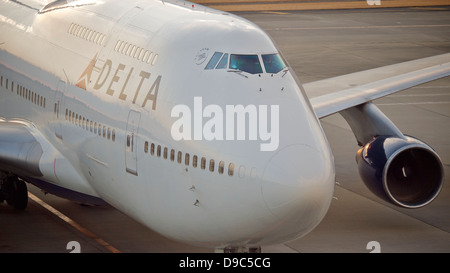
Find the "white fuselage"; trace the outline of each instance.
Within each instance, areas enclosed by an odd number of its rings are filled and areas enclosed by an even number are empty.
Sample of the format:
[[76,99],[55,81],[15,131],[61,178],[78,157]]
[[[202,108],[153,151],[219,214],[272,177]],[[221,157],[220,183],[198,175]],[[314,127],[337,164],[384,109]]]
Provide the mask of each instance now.
[[[6,120],[21,120],[36,129],[44,147],[43,161],[39,163],[43,176],[39,180],[91,196],[100,198],[154,230],[168,237],[192,244],[215,247],[274,244],[294,239],[311,231],[323,218],[330,204],[334,187],[334,171],[333,158],[319,122],[291,69],[270,74],[264,64],[260,73],[250,73],[228,69],[205,69],[216,51],[230,58],[232,54],[254,54],[263,65],[263,55],[279,53],[271,40],[258,26],[238,17],[182,2],[154,1],[93,1],[86,5],[56,9],[38,14],[42,1],[21,1],[24,5],[2,0],[0,6],[0,70],[2,78],[0,97],[0,117]],[[228,112],[240,105],[248,110],[244,134],[239,136],[239,117],[233,125],[234,116]]]

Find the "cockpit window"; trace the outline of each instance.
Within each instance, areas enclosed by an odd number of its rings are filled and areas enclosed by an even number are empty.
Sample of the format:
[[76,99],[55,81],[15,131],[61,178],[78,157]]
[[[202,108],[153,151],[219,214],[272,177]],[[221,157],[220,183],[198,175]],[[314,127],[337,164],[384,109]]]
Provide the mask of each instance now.
[[278,53],[274,53],[276,54],[270,54],[262,55],[262,58],[264,63],[265,69],[267,73],[271,73],[275,74],[279,72],[285,68],[286,66],[283,61],[281,57]]
[[223,69],[227,68],[228,62],[228,54],[224,54],[222,58],[216,68],[217,69]]
[[205,68],[205,69],[210,70],[210,69],[214,69],[219,61],[223,54],[222,52],[215,52],[211,59]]
[[[229,68],[231,72],[246,72],[252,74],[258,74],[263,73],[263,70],[260,61],[259,55],[254,54],[252,55],[236,54],[232,54],[220,52],[215,52],[206,66],[204,70],[223,69]],[[262,60],[266,73],[275,74],[281,71],[286,68],[286,65],[279,53],[275,53],[271,54],[265,54],[261,55]]]
[[232,69],[247,72],[251,74],[255,74],[262,73],[262,69],[259,60],[258,55],[245,55],[231,54],[230,59],[230,63],[229,68]]

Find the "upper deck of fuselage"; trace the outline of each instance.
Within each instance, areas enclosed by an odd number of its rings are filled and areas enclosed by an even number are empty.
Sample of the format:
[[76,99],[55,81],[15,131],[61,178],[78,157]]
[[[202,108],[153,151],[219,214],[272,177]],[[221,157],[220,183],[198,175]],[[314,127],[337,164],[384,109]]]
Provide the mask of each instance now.
[[[239,54],[273,53],[277,52],[270,38],[255,24],[234,15],[211,9],[184,1],[117,1],[97,1],[93,0],[67,1],[61,0],[45,5],[45,1],[26,0],[19,2],[8,1],[2,3],[2,13],[0,18],[3,23],[1,38],[3,49],[30,62],[38,67],[55,69],[49,72],[63,79],[76,84],[85,68],[94,58],[101,61],[108,59],[113,60],[113,69],[121,64],[134,67],[142,67],[148,70],[162,69],[161,64],[178,66],[185,61],[183,57],[196,59],[199,51],[201,56],[204,48],[210,49],[212,53],[216,51]],[[35,50],[29,50],[29,44],[34,44]],[[64,66],[64,74],[60,68]],[[166,62],[170,59],[176,62]],[[101,62],[95,65],[102,66]]]
[[[201,97],[204,106],[219,105],[224,111],[228,105],[264,106],[280,105],[280,131],[290,126],[284,123],[292,117],[301,118],[308,105],[302,97],[293,73],[277,71],[273,73],[265,67],[264,56],[278,56],[278,50],[269,36],[255,24],[234,15],[179,1],[123,1],[114,0],[106,2],[88,1],[84,5],[59,8],[39,13],[45,7],[28,8],[9,1],[2,5],[18,5],[17,11],[5,15],[18,25],[24,25],[23,35],[14,36],[15,40],[7,42],[4,47],[38,67],[43,67],[50,73],[93,94],[97,100],[113,103],[114,107],[104,107],[113,116],[120,108],[125,112],[130,107],[149,113],[162,129],[159,138],[171,139],[170,130],[175,118],[171,117],[171,111],[175,105],[185,105],[194,108],[194,97]],[[232,64],[232,55],[256,58],[262,70],[252,73]],[[222,54],[220,58],[230,60],[225,69],[208,69],[213,57]],[[292,134],[281,134],[280,145],[287,145],[302,137]],[[82,101],[84,92],[68,94]],[[230,142],[223,142],[219,147],[229,146]],[[21,21],[19,14],[29,14]],[[244,141],[235,146],[249,146]],[[29,51],[30,42],[37,48]],[[85,96],[84,104],[93,98]],[[252,142],[258,151],[260,143]]]

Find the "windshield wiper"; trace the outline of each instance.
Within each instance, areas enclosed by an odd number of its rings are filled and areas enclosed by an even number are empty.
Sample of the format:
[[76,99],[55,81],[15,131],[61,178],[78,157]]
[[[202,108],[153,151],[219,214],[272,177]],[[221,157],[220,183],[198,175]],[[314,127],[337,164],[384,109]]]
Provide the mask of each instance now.
[[249,73],[241,70],[233,69],[231,69],[226,72],[233,72],[237,74],[246,78],[248,78],[248,76],[241,74],[244,73]]

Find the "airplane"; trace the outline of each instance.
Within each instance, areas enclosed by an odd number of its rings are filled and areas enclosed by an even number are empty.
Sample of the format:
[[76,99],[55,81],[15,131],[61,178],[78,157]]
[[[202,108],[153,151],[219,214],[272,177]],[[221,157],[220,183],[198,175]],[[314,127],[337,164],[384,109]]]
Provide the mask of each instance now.
[[338,113],[349,123],[359,146],[356,159],[362,180],[373,193],[387,202],[406,208],[419,208],[432,202],[443,188],[444,174],[441,158],[431,147],[420,140],[404,135],[374,104],[374,100],[450,74],[450,53],[355,73],[310,83],[302,84],[269,35],[255,24],[235,15],[185,1],[171,0],[55,0],[2,0],[0,6],[0,198],[17,209],[25,209],[28,203],[27,182],[47,192],[76,202],[97,205],[109,204],[165,237],[191,245],[208,247],[218,252],[260,252],[262,246],[284,243],[304,236],[314,229],[326,215],[334,194],[335,180],[334,158],[319,119]]

